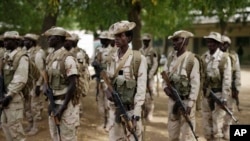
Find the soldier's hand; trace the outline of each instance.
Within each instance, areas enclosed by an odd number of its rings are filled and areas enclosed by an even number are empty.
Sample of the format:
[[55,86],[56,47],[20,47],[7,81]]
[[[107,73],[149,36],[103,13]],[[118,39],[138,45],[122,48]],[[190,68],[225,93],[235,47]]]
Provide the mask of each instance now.
[[0,100],[0,104],[1,103],[3,107],[7,107],[11,101],[12,100],[12,96],[6,96],[6,97]]
[[187,107],[186,110],[186,114],[189,115],[190,115],[191,111],[191,107]]
[[40,90],[40,86],[36,86],[35,91],[35,95],[38,97],[40,95],[41,91]]
[[169,87],[165,87],[164,90],[165,94],[170,97],[173,98],[173,95],[171,89]]
[[59,106],[61,107],[56,111],[57,112],[53,115],[59,119],[59,121],[60,121],[64,111],[65,111],[66,107],[62,105],[63,106]]

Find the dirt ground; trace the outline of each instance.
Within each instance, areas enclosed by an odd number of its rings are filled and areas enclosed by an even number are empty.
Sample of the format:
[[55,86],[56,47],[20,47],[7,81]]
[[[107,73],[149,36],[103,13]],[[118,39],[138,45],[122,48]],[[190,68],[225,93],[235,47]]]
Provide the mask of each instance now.
[[[100,119],[97,110],[97,105],[95,99],[95,84],[93,80],[92,82],[91,89],[89,95],[83,99],[84,103],[84,110],[83,114],[81,118],[81,125],[78,131],[78,141],[108,141],[108,133],[101,130],[97,130],[97,128],[100,124]],[[146,128],[145,141],[153,141],[151,140],[160,141],[168,141],[167,122],[167,103],[168,99],[160,87],[158,95],[154,97],[155,103],[155,107],[154,118],[151,123],[146,123]],[[242,86],[240,94],[240,107],[242,110],[241,112],[235,111],[234,115],[239,119],[239,124],[250,124],[250,102],[249,104],[250,97],[249,93],[250,89],[250,69],[242,68]],[[43,113],[43,120],[38,122],[39,129],[39,133],[33,136],[28,136],[26,141],[47,141],[51,140],[48,128],[47,113],[47,109]],[[205,140],[202,134],[202,127],[201,114],[197,112],[197,121],[196,132],[199,137],[199,141],[205,141]],[[0,129],[0,141],[5,141],[3,133]],[[24,127],[26,126],[27,122],[24,120]]]

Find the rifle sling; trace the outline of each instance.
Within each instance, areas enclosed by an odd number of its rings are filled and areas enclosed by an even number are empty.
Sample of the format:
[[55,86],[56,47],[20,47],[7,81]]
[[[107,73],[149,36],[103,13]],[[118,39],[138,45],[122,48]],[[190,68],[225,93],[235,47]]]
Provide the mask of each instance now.
[[118,74],[119,71],[124,65],[130,54],[131,55],[132,54],[132,50],[128,49],[127,51],[123,56],[121,61],[115,71],[113,78],[115,78]]

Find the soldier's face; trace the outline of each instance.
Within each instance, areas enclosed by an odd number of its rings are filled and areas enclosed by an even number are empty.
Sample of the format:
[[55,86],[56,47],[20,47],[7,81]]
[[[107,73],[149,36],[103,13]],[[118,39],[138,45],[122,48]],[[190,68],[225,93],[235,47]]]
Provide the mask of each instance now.
[[109,45],[110,41],[109,39],[100,39],[101,44],[105,47],[107,47]]
[[8,50],[13,50],[17,47],[18,43],[18,41],[14,39],[6,38],[4,40],[4,47]]
[[126,33],[118,33],[120,34],[115,34],[115,43],[118,48],[125,47],[129,46],[128,45],[129,39],[125,34]]
[[224,43],[223,44],[220,48],[223,52],[226,52],[227,50],[230,46],[230,44],[226,42]]
[[145,47],[148,47],[150,42],[150,40],[143,40],[143,43]]
[[173,43],[173,46],[174,50],[179,51],[182,47],[183,49],[184,43],[184,38],[178,37],[176,37],[172,39]]
[[24,46],[28,49],[32,47],[33,45],[33,43],[30,39],[26,39],[25,37],[24,42]]
[[64,47],[68,50],[71,50],[69,49],[73,48],[74,44],[74,42],[70,40],[66,40],[64,43]]
[[206,43],[208,48],[210,52],[215,52],[219,46],[219,43],[213,39],[206,39]]
[[50,47],[56,47],[58,40],[56,36],[49,36],[48,39],[48,43]]

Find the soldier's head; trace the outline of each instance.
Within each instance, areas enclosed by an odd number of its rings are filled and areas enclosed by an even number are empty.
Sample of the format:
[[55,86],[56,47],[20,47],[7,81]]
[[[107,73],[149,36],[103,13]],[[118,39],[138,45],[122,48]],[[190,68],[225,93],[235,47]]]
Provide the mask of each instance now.
[[221,39],[223,43],[223,44],[224,45],[220,46],[220,49],[224,52],[226,52],[230,46],[231,45],[231,41],[229,37],[224,35],[223,34]]
[[178,52],[182,52],[186,51],[186,48],[189,42],[189,38],[193,37],[194,36],[193,33],[192,33],[188,31],[182,30],[178,30],[180,31],[173,32],[175,33],[167,38],[171,40],[172,40],[174,49],[175,50]]
[[76,47],[79,40],[79,36],[77,34],[73,33],[72,33],[70,37],[66,37],[66,39],[64,43],[64,47],[68,50],[72,50],[71,49]]
[[4,40],[3,35],[0,35],[0,48],[3,48],[4,46]]
[[38,44],[37,43],[39,36],[35,34],[29,33],[28,33],[24,35],[24,46],[28,49],[32,48],[30,47],[34,47]]
[[112,39],[113,41],[114,37],[110,35],[112,34],[109,33],[109,31],[103,31],[102,33],[101,31],[99,38],[102,45],[102,47],[107,48],[105,47],[109,47],[108,46],[111,42]]
[[217,32],[209,32],[211,33],[207,36],[204,36],[205,40],[206,38],[206,43],[208,48],[210,52],[210,54],[216,53],[214,52],[222,45],[221,34]]
[[145,48],[149,47],[150,41],[152,40],[152,36],[150,34],[146,33],[142,36],[142,41]]
[[66,37],[70,37],[71,36],[66,30],[61,27],[52,27],[52,28],[48,30],[43,34],[48,37],[48,43],[50,47],[52,47],[56,50],[62,47],[64,44]]
[[109,31],[110,33],[114,35],[115,39],[115,43],[117,47],[121,48],[125,48],[129,46],[127,45],[132,41],[133,37],[133,33],[132,28],[133,30],[136,25],[134,22],[124,21],[119,21],[121,22],[114,23],[114,24],[110,26]]
[[20,38],[19,33],[16,31],[8,31],[4,33],[4,47],[8,50],[13,51],[15,49],[19,46],[19,42]]

